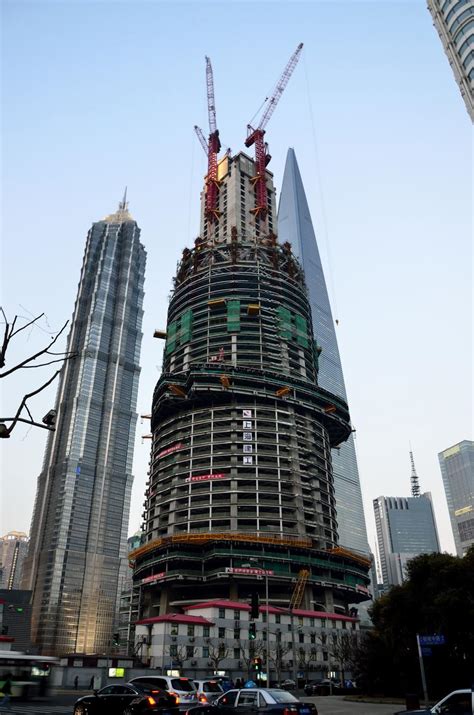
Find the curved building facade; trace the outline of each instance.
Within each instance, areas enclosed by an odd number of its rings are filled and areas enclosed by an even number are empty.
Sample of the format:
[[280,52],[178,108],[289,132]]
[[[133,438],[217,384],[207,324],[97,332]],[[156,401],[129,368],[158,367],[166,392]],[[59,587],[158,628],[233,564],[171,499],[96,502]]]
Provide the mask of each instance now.
[[219,207],[222,215],[218,225],[204,224],[193,249],[185,249],[177,270],[168,315],[163,371],[153,395],[151,469],[144,510],[144,544],[132,554],[135,583],[141,587],[141,617],[154,617],[211,598],[247,599],[251,589],[263,592],[262,573],[268,578],[271,605],[287,606],[301,570],[308,571],[300,599],[306,608],[345,612],[349,604],[367,598],[369,561],[338,548],[331,449],[346,440],[352,432],[346,401],[317,385],[319,348],[313,334],[311,314],[303,273],[288,243],[280,245],[270,226],[275,199],[271,173],[266,174],[270,211],[266,226],[258,225],[246,207],[252,204],[254,163],[243,153],[220,163]]
[[470,117],[474,122],[474,6],[472,0],[428,0],[428,7],[441,40]]
[[[304,271],[312,317],[314,333],[317,337],[321,350],[318,380],[320,386],[347,401],[346,390],[334,323],[324,274],[314,230],[304,188],[294,150],[291,147],[288,151],[282,185],[278,215],[278,232],[280,240],[289,242]],[[370,552],[368,542],[359,474],[353,434],[346,441],[332,450],[332,459],[339,539],[339,544],[369,556]]]

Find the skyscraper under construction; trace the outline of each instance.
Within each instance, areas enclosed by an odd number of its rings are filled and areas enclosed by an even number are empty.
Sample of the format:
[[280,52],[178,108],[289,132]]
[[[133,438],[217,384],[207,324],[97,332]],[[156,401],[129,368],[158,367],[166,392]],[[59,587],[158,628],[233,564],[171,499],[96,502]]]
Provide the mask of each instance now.
[[132,554],[135,583],[141,587],[141,617],[158,617],[213,598],[246,601],[251,590],[263,593],[262,572],[268,579],[269,603],[286,608],[299,583],[298,605],[320,612],[345,613],[349,604],[367,599],[369,560],[338,547],[331,449],[347,440],[352,431],[346,401],[318,385],[319,338],[313,332],[311,312],[303,272],[288,243],[279,244],[276,234],[275,192],[271,172],[264,171],[266,209],[258,211],[262,193],[256,190],[257,163],[242,152],[222,159],[217,168],[218,191],[213,209],[215,220],[209,220],[208,191],[203,192],[201,232],[192,249],[184,248],[178,267],[168,314],[163,370],[153,395],[151,467],[144,512],[145,543]]

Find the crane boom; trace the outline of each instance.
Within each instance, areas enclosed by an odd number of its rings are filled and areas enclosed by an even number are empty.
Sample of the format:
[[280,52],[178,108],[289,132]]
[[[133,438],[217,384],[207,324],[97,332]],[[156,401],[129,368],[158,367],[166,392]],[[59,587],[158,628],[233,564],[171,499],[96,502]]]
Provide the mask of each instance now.
[[213,74],[212,65],[209,57],[205,56],[206,64],[206,78],[207,90],[208,112],[210,133],[213,134],[217,129],[215,105],[214,88]]
[[297,64],[303,47],[303,43],[300,43],[288,62],[271,96],[267,101],[265,110],[258,125],[258,129],[263,130],[267,124],[271,117],[286,87]]
[[208,144],[201,129],[201,128],[196,125],[195,124],[194,129],[196,134],[206,155],[207,157],[208,155]]
[[268,152],[268,147],[264,140],[265,131],[265,127],[268,123],[298,62],[301,51],[304,43],[300,43],[290,58],[272,94],[266,103],[264,111],[256,129],[249,124],[247,127],[248,133],[245,145],[249,147],[255,144],[255,161],[256,171],[253,181],[255,185],[256,203],[252,211],[257,219],[265,219],[268,212],[268,201],[265,174],[266,167],[272,158]]

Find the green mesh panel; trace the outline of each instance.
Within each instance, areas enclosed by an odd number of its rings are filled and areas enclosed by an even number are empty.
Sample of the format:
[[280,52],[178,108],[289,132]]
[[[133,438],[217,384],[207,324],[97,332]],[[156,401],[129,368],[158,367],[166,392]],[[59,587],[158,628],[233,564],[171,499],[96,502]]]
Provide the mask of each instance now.
[[296,328],[296,334],[297,342],[300,346],[305,347],[309,346],[307,323],[306,319],[302,316],[296,314],[294,317]]
[[288,341],[291,340],[292,335],[291,316],[291,312],[287,309],[279,305],[277,312],[279,323],[279,334],[281,338]]
[[193,311],[190,309],[182,314],[181,319],[180,344],[183,344],[191,340],[192,333]]
[[166,354],[170,354],[174,351],[176,347],[177,331],[177,321],[174,321],[168,325],[167,333],[166,350]]
[[231,300],[227,302],[227,328],[228,332],[236,332],[240,331],[240,300]]

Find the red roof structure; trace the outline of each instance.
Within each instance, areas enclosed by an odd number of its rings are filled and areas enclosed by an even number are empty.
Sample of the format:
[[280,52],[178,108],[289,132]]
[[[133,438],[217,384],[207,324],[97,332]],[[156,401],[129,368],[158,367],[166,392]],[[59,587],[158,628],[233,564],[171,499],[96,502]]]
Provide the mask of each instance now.
[[163,622],[190,624],[214,625],[212,622],[200,616],[194,616],[176,613],[172,613],[148,618],[137,621],[135,625],[145,625]]
[[250,605],[244,603],[221,599],[222,600],[216,600],[193,604],[183,607],[186,611],[195,609],[212,608],[212,607],[233,609],[238,610],[251,611]]

